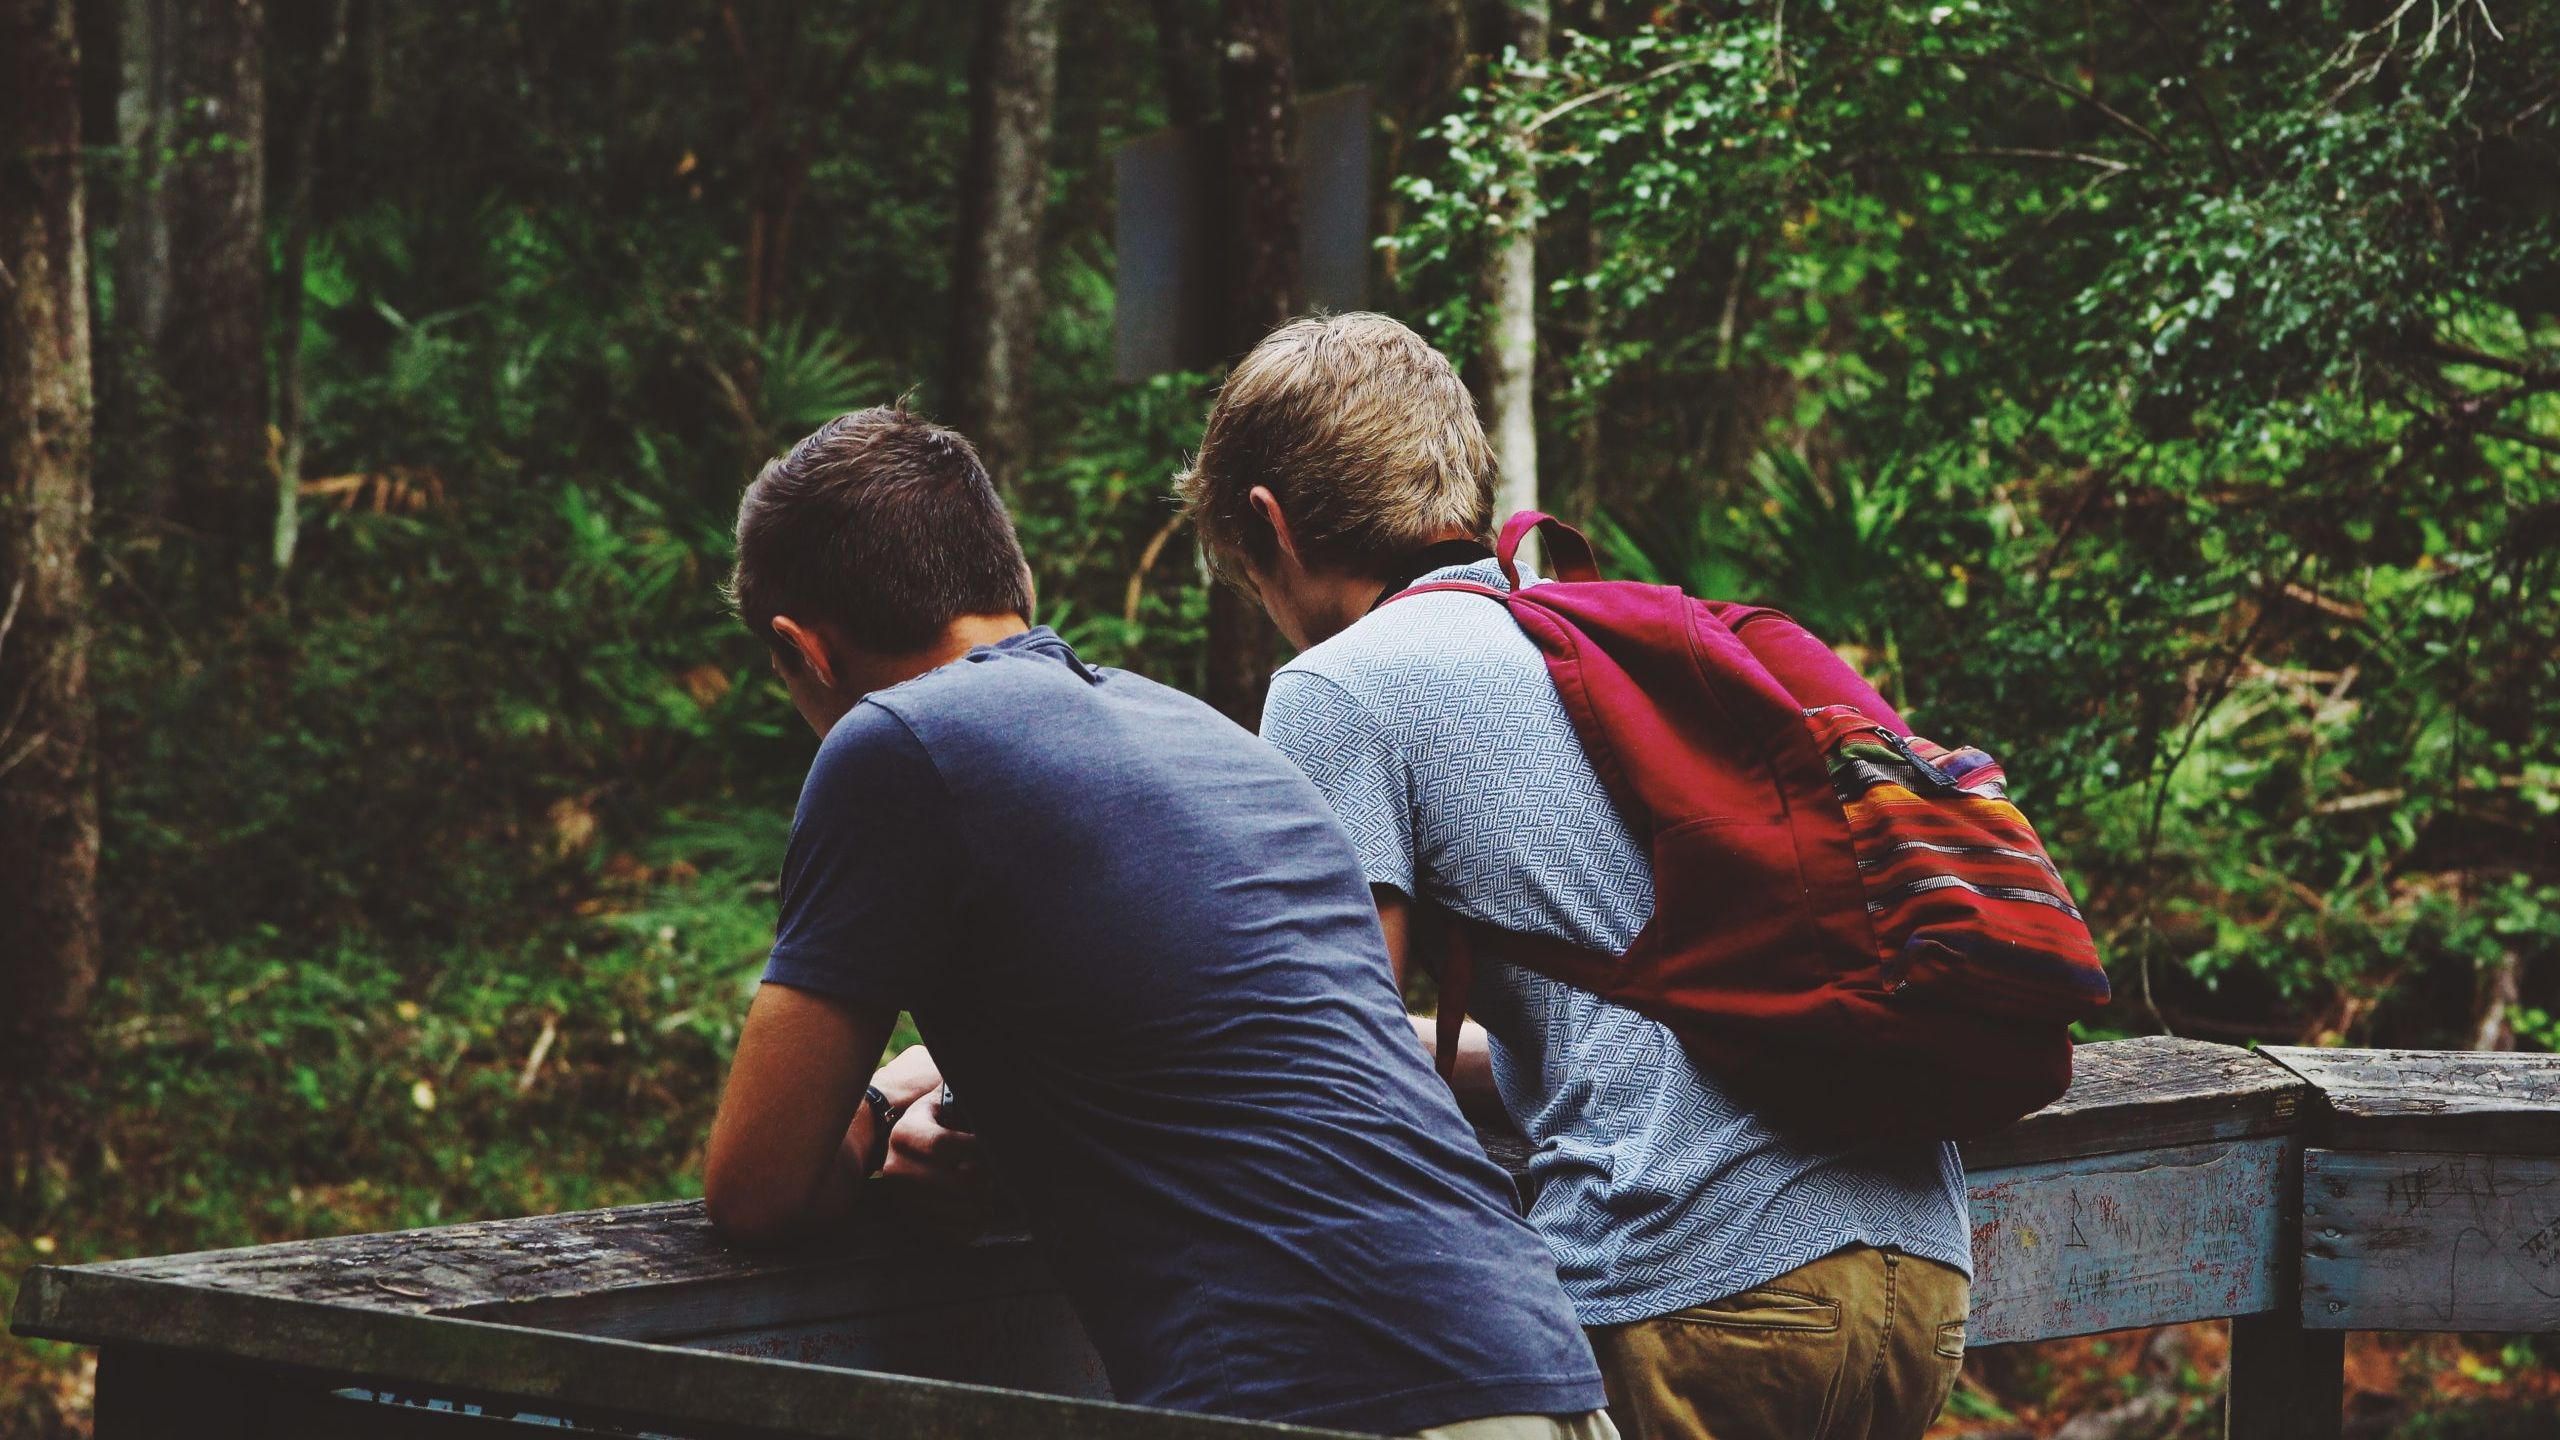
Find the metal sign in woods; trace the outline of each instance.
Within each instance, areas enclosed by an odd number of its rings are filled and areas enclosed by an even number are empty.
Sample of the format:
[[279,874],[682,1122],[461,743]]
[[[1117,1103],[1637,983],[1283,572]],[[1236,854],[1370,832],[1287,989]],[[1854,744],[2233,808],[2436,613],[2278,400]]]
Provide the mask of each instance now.
[[[1318,1433],[1118,1405],[1052,1278],[1019,1235],[918,1243],[921,1223],[870,1224],[840,1246],[778,1257],[727,1251],[690,1202],[29,1271],[12,1324],[18,1334],[100,1345],[99,1440],[152,1436],[560,1434],[560,1426],[626,1434],[1184,1440]],[[1985,1345],[2231,1316],[2230,1433],[2255,1440],[2338,1436],[2344,1330],[2560,1331],[2560,1057],[2267,1049],[2145,1038],[2083,1047],[2071,1093],[2007,1130],[1966,1146],[1977,1274],[1970,1343]]]
[[[1226,276],[1222,178],[1214,133],[1176,128],[1126,142],[1114,153],[1116,202],[1115,349],[1117,379],[1127,383],[1178,370],[1205,369],[1228,358],[1221,333]],[[1298,308],[1340,311],[1365,308],[1372,255],[1372,108],[1369,90],[1356,86],[1298,99],[1293,157],[1300,226]]]

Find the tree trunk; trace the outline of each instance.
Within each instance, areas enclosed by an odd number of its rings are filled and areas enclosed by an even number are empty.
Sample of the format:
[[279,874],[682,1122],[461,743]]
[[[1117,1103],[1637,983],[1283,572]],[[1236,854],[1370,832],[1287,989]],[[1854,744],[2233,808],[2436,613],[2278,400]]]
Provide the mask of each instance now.
[[955,322],[947,367],[950,421],[975,441],[998,484],[1010,490],[1031,454],[1030,369],[1042,307],[1040,248],[1056,90],[1060,0],[983,0],[972,66],[970,145],[963,177],[955,266]]
[[294,162],[279,283],[276,419],[280,439],[271,559],[277,576],[291,569],[299,532],[299,486],[305,448],[302,349],[307,256],[312,229],[320,129],[331,103],[349,37],[350,0],[332,0],[310,75],[304,109],[295,133]]
[[[1238,357],[1293,314],[1300,242],[1292,156],[1294,93],[1286,0],[1224,0],[1220,70],[1226,167],[1227,291],[1231,306],[1227,344]],[[1225,585],[1212,585],[1209,600],[1205,695],[1210,704],[1248,728],[1257,728],[1272,665],[1276,634],[1255,603]]]
[[1300,235],[1292,153],[1295,128],[1294,85],[1286,0],[1225,0],[1220,67],[1225,152],[1230,190],[1228,209],[1232,351],[1239,356],[1295,312]]
[[[1535,408],[1537,183],[1534,165],[1534,136],[1515,127],[1502,138],[1509,160],[1487,290],[1485,369],[1488,427],[1501,477],[1496,516],[1540,508]],[[1547,0],[1506,0],[1504,43],[1524,62],[1540,62],[1546,58],[1550,20]]]
[[[1465,0],[1428,0],[1406,11],[1408,34],[1403,59],[1386,87],[1382,127],[1384,134],[1381,173],[1391,181],[1381,187],[1376,202],[1376,234],[1392,237],[1404,228],[1407,200],[1391,179],[1430,171],[1445,152],[1445,145],[1420,143],[1419,132],[1447,115],[1451,101],[1465,82],[1470,62],[1468,5]],[[1400,251],[1390,247],[1380,252],[1381,271],[1391,293],[1399,291],[1403,282]]]
[[1156,56],[1165,100],[1167,122],[1176,129],[1199,127],[1205,123],[1205,106],[1194,78],[1200,57],[1194,54],[1192,37],[1183,22],[1183,0],[1151,0],[1151,12],[1157,36]]
[[119,197],[115,255],[115,327],[127,341],[149,352],[155,351],[165,322],[169,285],[169,241],[161,182],[164,118],[172,112],[164,20],[170,0],[123,0],[120,30],[121,66],[118,142],[125,155],[128,181]]
[[23,1200],[45,1171],[56,1082],[79,1067],[83,1018],[99,963],[94,882],[98,843],[87,666],[89,644],[82,567],[90,521],[91,385],[76,48],[69,0],[0,0],[0,938],[0,1202]]
[[2521,957],[2516,950],[2502,949],[2496,957],[2481,966],[2468,1048],[2477,1051],[2513,1051],[2517,1046],[2512,1020],[2512,1011],[2521,1001]]
[[[153,517],[165,516],[170,502],[159,430],[167,410],[153,363],[165,328],[170,280],[170,253],[163,174],[163,118],[171,113],[163,21],[170,0],[117,0],[117,92],[115,135],[120,160],[109,219],[92,209],[88,218],[92,227],[111,227],[112,247],[105,255],[109,303],[92,328],[99,402],[94,482],[105,509]],[[156,544],[156,530],[137,537]],[[100,63],[92,52],[85,63]]]
[[275,487],[267,443],[266,292],[268,258],[263,233],[264,137],[263,0],[182,0],[166,7],[162,34],[174,105],[163,115],[169,159],[164,188],[170,255],[166,319],[154,363],[168,407],[166,463],[175,485],[175,517],[202,548],[195,572],[221,581],[262,565],[273,545]]

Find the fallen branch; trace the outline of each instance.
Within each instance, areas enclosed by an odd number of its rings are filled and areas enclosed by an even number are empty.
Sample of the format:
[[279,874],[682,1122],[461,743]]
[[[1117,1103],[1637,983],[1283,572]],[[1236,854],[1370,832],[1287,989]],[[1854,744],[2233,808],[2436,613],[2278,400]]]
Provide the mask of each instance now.
[[1136,568],[1128,579],[1125,593],[1124,622],[1133,625],[1137,622],[1145,580],[1163,550],[1184,523],[1184,517],[1178,514],[1166,522],[1154,535],[1143,551]]
[[558,1039],[559,1031],[556,1016],[545,1014],[542,1028],[515,1085],[515,1093],[520,1096],[527,1094],[537,1081],[543,1066]]

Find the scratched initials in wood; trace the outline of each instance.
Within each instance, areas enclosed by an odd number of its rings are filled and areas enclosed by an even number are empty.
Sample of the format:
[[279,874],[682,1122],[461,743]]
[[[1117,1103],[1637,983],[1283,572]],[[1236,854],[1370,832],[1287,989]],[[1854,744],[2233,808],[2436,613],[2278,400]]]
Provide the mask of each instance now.
[[2547,1330],[2560,1326],[2560,1158],[2342,1151],[2307,1150],[2304,1167],[2303,1320],[2307,1326],[2332,1329]]
[[1970,1186],[1976,1275],[1969,1341],[1979,1345],[2261,1311],[2277,1306],[2285,1139],[2275,1137],[2023,1166],[1974,1174]]

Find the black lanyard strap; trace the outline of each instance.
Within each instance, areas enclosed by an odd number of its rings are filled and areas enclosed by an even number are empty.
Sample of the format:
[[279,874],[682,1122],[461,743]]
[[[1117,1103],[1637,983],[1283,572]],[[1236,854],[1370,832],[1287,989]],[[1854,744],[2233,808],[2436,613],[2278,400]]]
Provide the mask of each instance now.
[[1368,609],[1372,612],[1428,574],[1449,567],[1475,564],[1494,558],[1494,551],[1475,539],[1460,538],[1435,542],[1412,555],[1393,572],[1397,577],[1384,587]]

